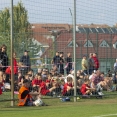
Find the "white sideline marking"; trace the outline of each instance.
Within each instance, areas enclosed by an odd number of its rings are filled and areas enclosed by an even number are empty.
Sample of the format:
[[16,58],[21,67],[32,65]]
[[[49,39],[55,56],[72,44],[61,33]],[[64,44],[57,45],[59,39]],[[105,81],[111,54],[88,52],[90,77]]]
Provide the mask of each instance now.
[[117,114],[109,114],[105,115],[95,116],[92,117],[106,117],[113,116],[117,115]]

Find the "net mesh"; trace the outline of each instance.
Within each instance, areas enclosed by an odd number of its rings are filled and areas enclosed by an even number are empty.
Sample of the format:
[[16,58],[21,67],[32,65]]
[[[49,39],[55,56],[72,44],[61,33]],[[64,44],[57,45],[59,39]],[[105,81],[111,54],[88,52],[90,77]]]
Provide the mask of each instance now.
[[[73,96],[73,84],[70,84],[70,88],[71,90],[67,92],[67,90],[64,84],[67,83],[67,76],[70,72],[73,76],[73,70],[74,66],[73,59],[73,23],[74,19],[73,5],[73,1],[69,0],[45,0],[41,1],[37,0],[21,0],[14,0],[14,5],[13,28],[14,26],[13,37],[14,35],[13,42],[15,55],[14,56],[14,67],[15,85],[14,90],[18,91],[21,85],[24,78],[28,78],[32,83],[30,87],[30,91],[38,91],[39,87],[41,87],[40,82],[46,78],[47,90],[49,89],[51,91],[46,95],[53,96],[61,96],[66,95]],[[107,74],[111,73],[110,74],[110,78],[107,84],[109,87],[111,91],[113,84],[109,83],[111,82],[116,84],[116,79],[114,76],[114,82],[113,82],[112,73],[115,73],[113,68],[115,61],[116,57],[117,39],[117,6],[116,8],[117,0],[97,0],[99,1],[91,0],[77,0],[76,3],[76,56],[77,60],[75,64],[76,64],[77,71],[82,69],[81,62],[84,55],[88,58],[90,53],[96,53],[100,63],[99,69]],[[0,71],[2,81],[1,81],[1,85],[3,92],[11,89],[5,88],[4,83],[9,83],[5,86],[9,87],[10,83],[10,71],[10,54],[11,50],[10,39],[10,9],[11,5],[10,0],[0,1],[0,48],[1,46],[0,55]],[[81,73],[81,77],[83,77],[83,80],[77,78],[78,89],[77,90],[77,94],[80,95],[80,89],[83,83],[86,76]],[[56,57],[55,55],[58,51],[61,57]],[[5,99],[9,98],[6,93],[3,98]],[[49,71],[51,73],[50,80],[48,75]],[[36,77],[41,77],[41,80],[37,80]],[[71,54],[68,60],[68,53]],[[23,56],[28,53],[28,57]],[[53,90],[52,89],[53,87],[57,87]],[[71,81],[70,77],[68,80]],[[4,54],[4,49],[6,50]],[[3,99],[1,96],[0,99]]]

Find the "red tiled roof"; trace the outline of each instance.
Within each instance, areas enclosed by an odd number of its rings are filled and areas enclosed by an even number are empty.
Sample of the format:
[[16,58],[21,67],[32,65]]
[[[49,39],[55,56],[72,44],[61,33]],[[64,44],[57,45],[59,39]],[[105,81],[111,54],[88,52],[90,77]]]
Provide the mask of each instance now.
[[51,35],[51,31],[50,33],[47,29],[41,28],[35,25],[32,25],[33,38],[43,45],[50,45],[52,43],[52,39],[50,38],[46,38],[46,36]]
[[46,38],[42,35],[41,35],[37,32],[36,34],[36,31],[33,35],[33,38],[39,42],[40,43],[44,45],[50,45],[52,43],[52,39],[48,39]]
[[[88,41],[89,40],[93,43],[93,47],[88,47],[88,49],[87,51],[87,47],[84,47],[84,43],[85,43],[87,38],[86,34],[78,33],[76,33],[76,41],[78,45],[78,47],[76,47],[76,55],[77,53],[76,57],[79,58],[81,58],[83,54],[86,54],[87,52],[88,51],[88,53],[92,52],[96,52],[97,46],[96,47],[97,43],[96,34],[90,33],[88,37]],[[98,57],[101,58],[112,58],[110,57],[116,58],[116,49],[112,48],[112,53],[113,53],[111,57],[111,48],[99,47],[99,45],[102,41],[103,40],[107,41],[109,45],[111,45],[111,41],[110,34],[98,34]],[[61,51],[65,53],[71,52],[73,55],[73,47],[68,47],[68,43],[69,43],[71,39],[72,41],[72,33],[66,32],[68,33],[63,33],[59,35],[59,36],[56,40],[56,51]],[[52,58],[52,54],[51,56],[49,51],[54,51],[53,47],[49,47],[51,48],[48,48],[44,54],[43,53],[42,58],[45,54],[47,57],[48,58]],[[112,36],[112,45],[116,40],[117,42],[117,36],[113,35]]]
[[32,28],[32,29],[34,33],[45,34],[50,34],[52,33],[48,32],[49,31],[43,28],[34,27],[36,28]]
[[117,41],[117,36],[114,36],[113,43],[116,43]]

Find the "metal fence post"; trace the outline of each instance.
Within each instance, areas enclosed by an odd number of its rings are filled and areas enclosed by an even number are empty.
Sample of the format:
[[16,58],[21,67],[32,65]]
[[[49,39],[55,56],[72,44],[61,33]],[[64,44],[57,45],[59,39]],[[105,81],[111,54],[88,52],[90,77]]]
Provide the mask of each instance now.
[[13,62],[13,0],[11,0],[11,106],[14,106],[14,68],[13,65],[14,67]]
[[72,11],[74,11],[73,20],[73,38],[74,44],[73,42],[74,46],[74,102],[78,101],[77,100],[76,93],[76,0],[74,0],[74,2],[73,6],[74,10]]

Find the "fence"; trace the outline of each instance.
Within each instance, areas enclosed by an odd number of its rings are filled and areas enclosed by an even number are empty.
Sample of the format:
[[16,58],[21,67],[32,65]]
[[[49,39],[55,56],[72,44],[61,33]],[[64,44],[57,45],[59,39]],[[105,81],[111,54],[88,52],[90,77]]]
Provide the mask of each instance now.
[[[72,63],[74,59],[73,52],[73,43],[74,39],[73,38],[74,18],[73,1],[69,0],[53,0],[49,1],[43,0],[44,1],[34,0],[22,0],[22,2],[18,0],[13,0],[14,7],[13,8],[13,51],[15,51],[17,55],[17,58],[20,58],[23,54],[25,50],[30,50],[29,55],[31,59],[31,67],[36,74],[38,68],[42,67],[51,70],[52,66],[51,61],[57,51],[64,53],[64,58],[66,58],[69,51],[71,53]],[[79,70],[81,69],[81,61],[84,54],[88,57],[89,53],[97,53],[99,59],[100,65],[100,70],[107,73],[109,69],[113,71],[113,67],[115,60],[117,57],[116,53],[117,45],[117,21],[116,17],[117,11],[117,6],[116,8],[117,1],[115,0],[111,1],[111,0],[104,1],[106,0],[90,1],[86,0],[82,1],[78,0],[76,2],[76,60],[76,69]],[[7,47],[7,53],[9,61],[11,57],[10,30],[10,20],[11,16],[10,11],[11,10],[10,5],[10,0],[0,1],[0,45],[1,47],[4,43]],[[10,61],[7,66],[11,65]]]

